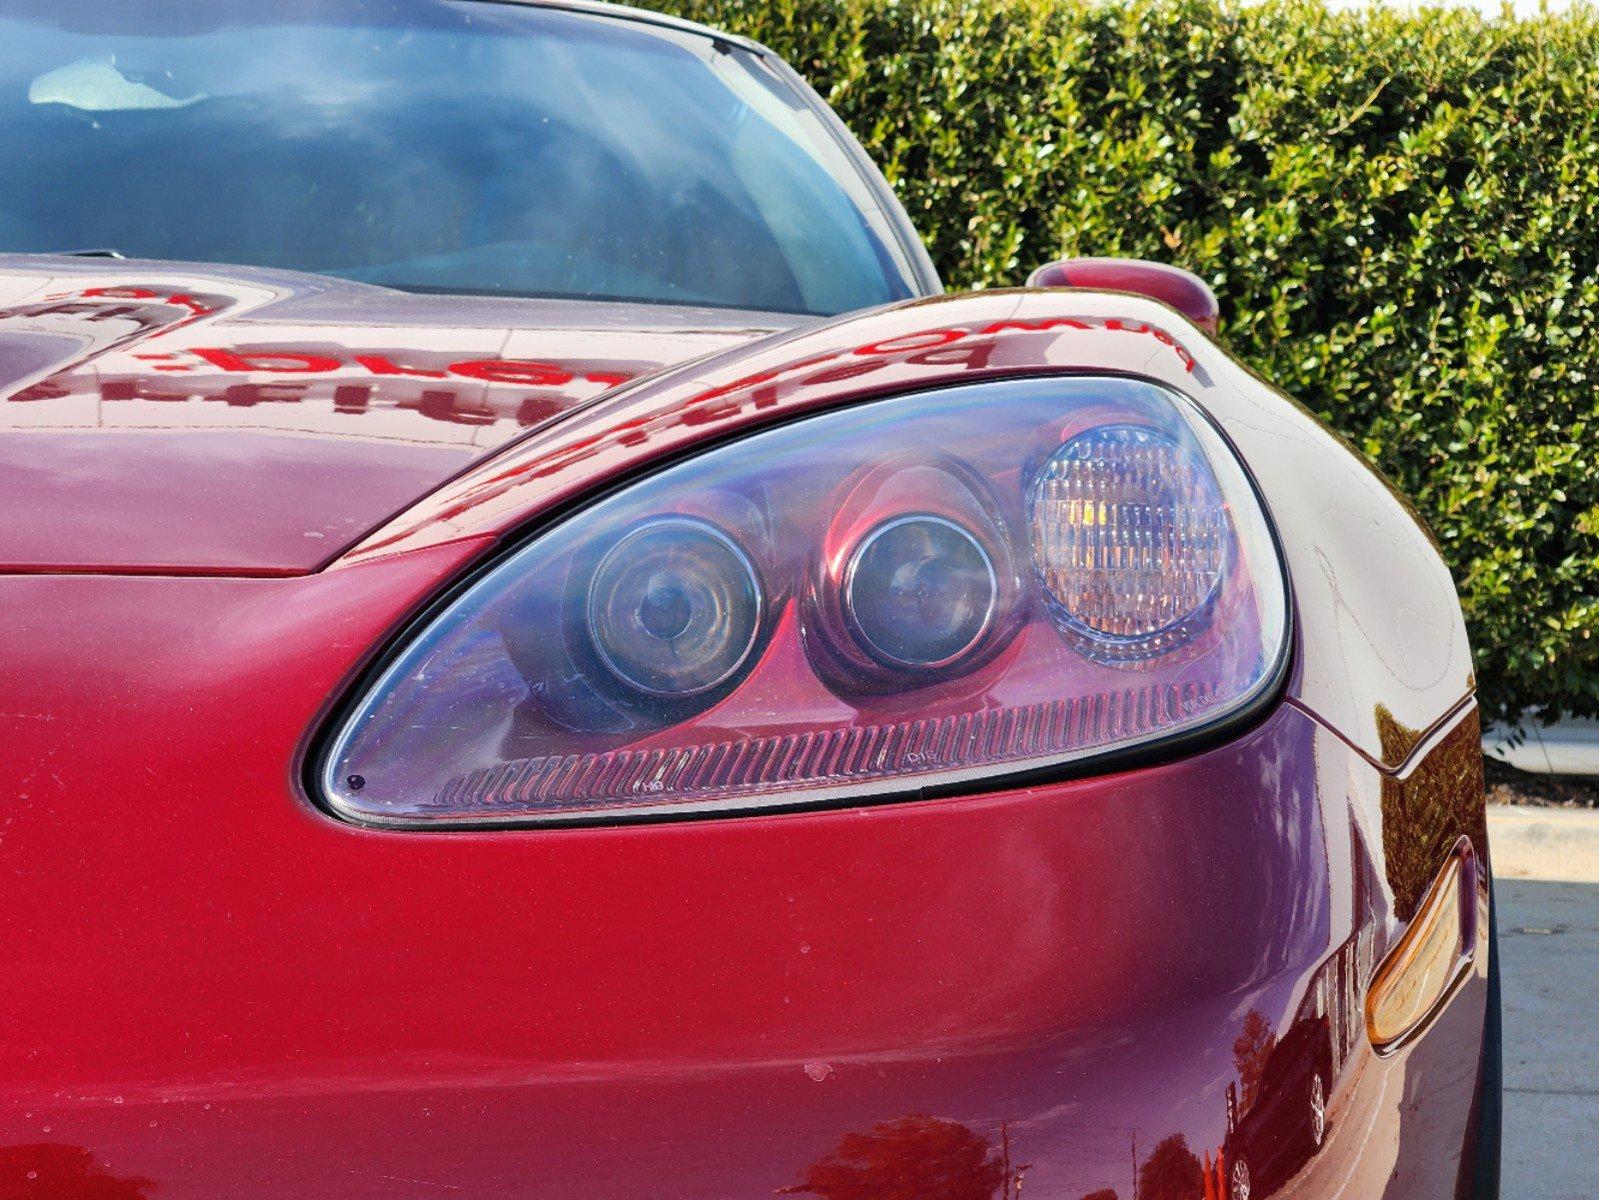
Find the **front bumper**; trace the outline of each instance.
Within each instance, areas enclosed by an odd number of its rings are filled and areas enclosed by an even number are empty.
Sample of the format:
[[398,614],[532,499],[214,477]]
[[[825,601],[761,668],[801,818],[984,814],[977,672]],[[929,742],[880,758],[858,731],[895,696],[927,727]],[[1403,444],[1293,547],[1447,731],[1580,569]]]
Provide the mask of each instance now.
[[421,835],[356,829],[327,819],[296,795],[294,760],[321,704],[411,596],[472,549],[448,546],[359,568],[354,580],[15,578],[0,581],[0,631],[16,655],[0,682],[6,796],[15,798],[0,841],[0,1006],[0,1190],[16,1176],[22,1195],[103,1195],[371,1200],[428,1195],[731,1199],[842,1180],[866,1189],[822,1194],[893,1197],[908,1165],[943,1172],[912,1187],[920,1198],[1015,1195],[1080,1200],[1171,1164],[1185,1200],[1228,1141],[1229,1103],[1253,1055],[1250,1027],[1278,1036],[1319,1004],[1336,1043],[1326,1146],[1285,1172],[1295,1198],[1452,1196],[1474,1106],[1486,987],[1479,967],[1422,1035],[1389,1059],[1373,1055],[1359,1022],[1360,977],[1399,927],[1385,866],[1395,839],[1379,771],[1302,710],[1286,704],[1238,739],[1187,759],[1118,775],[991,795],[827,812],[625,828]]

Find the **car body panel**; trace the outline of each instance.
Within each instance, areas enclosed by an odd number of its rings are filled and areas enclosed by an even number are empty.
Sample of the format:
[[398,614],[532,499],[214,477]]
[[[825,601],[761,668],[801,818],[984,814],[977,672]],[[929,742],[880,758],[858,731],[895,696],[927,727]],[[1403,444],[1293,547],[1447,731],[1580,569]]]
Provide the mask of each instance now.
[[[412,1197],[429,1183],[478,1195],[756,1197],[794,1183],[845,1134],[904,1118],[898,1138],[930,1136],[914,1117],[959,1125],[995,1149],[1008,1137],[1034,1194],[1071,1199],[1125,1179],[1131,1141],[1143,1156],[1177,1133],[1196,1157],[1222,1147],[1235,1044],[1251,1011],[1283,1030],[1326,959],[1356,932],[1355,880],[1391,840],[1425,835],[1382,808],[1383,774],[1305,712],[1283,705],[1252,731],[1195,757],[1117,775],[990,794],[835,811],[633,827],[420,835],[358,829],[329,819],[298,794],[294,763],[306,729],[386,630],[485,546],[471,540],[426,547],[304,577],[256,579],[35,575],[0,578],[0,733],[9,805],[0,839],[7,1033],[0,1045],[0,1141],[37,1173],[90,1157],[115,1178],[155,1180],[159,1196]],[[1388,1060],[1361,1047],[1339,1078],[1328,1150],[1301,1167],[1412,1199],[1449,1195],[1475,1087],[1475,1043],[1459,1031],[1481,1023],[1484,981],[1473,974],[1425,1035]],[[1382,883],[1363,920],[1379,950],[1402,928]],[[1428,1126],[1413,1132],[1405,1099],[1424,1093]]]
[[0,525],[0,570],[82,569],[201,574],[293,574],[312,570],[435,487],[532,428],[643,374],[792,326],[794,317],[661,306],[421,296],[327,279],[238,268],[121,264],[114,270],[0,255],[0,494],[10,518]]

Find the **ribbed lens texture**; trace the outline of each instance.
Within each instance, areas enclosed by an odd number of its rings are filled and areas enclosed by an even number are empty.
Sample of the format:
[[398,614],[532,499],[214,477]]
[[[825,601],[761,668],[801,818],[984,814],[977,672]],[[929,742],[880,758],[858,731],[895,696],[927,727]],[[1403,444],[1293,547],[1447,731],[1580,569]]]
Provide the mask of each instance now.
[[619,679],[642,692],[663,696],[690,696],[723,683],[743,661],[754,642],[760,610],[759,585],[748,559],[724,533],[691,520],[662,520],[630,531],[608,552],[593,575],[588,598],[589,634],[602,661]]
[[1030,761],[1068,753],[1075,747],[1143,737],[1214,700],[1203,684],[1137,688],[967,714],[746,740],[707,742],[689,748],[526,759],[507,766],[477,771],[450,785],[435,803],[442,809],[476,808],[503,811],[550,803],[574,812],[667,795],[692,795],[709,801],[755,788],[783,789],[868,783],[885,775]]
[[1050,607],[1067,631],[1080,633],[1096,652],[1118,659],[1147,657],[1178,645],[1197,630],[1195,619],[1219,591],[1233,540],[1228,515],[1210,471],[1166,434],[1142,427],[1099,427],[1070,441],[1048,461],[1033,488],[1029,503],[1033,557]]
[[352,704],[319,760],[320,794],[335,813],[360,822],[410,827],[544,823],[767,808],[995,784],[998,777],[1169,738],[1218,721],[1265,694],[1284,658],[1287,595],[1270,532],[1239,463],[1196,408],[1171,392],[1136,380],[1075,377],[978,384],[860,404],[760,432],[657,471],[540,531],[480,573],[392,657]]

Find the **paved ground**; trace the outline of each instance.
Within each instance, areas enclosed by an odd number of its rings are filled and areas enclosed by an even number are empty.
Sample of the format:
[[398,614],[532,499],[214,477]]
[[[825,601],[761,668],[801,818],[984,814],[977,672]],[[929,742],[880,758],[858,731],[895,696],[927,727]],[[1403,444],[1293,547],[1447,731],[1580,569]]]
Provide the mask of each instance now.
[[1596,1200],[1599,1196],[1599,883],[1546,882],[1500,877],[1497,883],[1503,976],[1506,1090],[1503,1200]]

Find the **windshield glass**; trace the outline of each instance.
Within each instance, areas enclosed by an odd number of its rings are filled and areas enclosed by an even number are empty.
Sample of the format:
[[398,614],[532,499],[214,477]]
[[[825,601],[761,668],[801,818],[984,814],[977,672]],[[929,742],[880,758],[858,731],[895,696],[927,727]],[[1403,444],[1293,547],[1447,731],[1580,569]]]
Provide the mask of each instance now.
[[876,195],[830,128],[759,55],[705,36],[612,17],[468,0],[187,0],[0,0],[0,251],[51,253],[111,249],[125,256],[247,264],[313,272],[412,290],[637,300],[831,315],[916,294],[913,272]]

